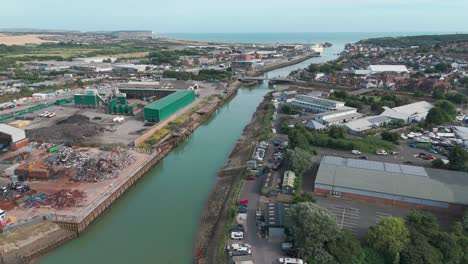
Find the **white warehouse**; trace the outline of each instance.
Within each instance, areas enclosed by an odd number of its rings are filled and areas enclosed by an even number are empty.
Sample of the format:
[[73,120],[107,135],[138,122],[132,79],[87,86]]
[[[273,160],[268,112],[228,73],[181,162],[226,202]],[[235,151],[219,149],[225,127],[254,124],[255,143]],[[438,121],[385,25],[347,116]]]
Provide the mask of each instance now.
[[345,103],[328,99],[321,98],[313,96],[305,95],[296,95],[295,99],[292,100],[292,106],[298,109],[301,109],[306,111],[322,113],[325,112],[334,111],[339,109],[345,106]]

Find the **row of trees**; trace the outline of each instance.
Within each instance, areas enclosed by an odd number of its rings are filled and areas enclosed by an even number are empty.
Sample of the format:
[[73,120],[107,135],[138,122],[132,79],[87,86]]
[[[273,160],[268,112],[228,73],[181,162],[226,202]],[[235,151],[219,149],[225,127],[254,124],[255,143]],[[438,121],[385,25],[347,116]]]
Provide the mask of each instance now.
[[455,223],[449,232],[440,231],[437,219],[430,213],[418,211],[412,211],[406,219],[395,217],[382,218],[378,224],[370,228],[367,237],[361,242],[348,232],[340,229],[337,225],[334,217],[328,210],[310,202],[304,202],[293,205],[288,212],[289,220],[287,225],[291,239],[297,248],[299,256],[309,263],[322,264],[388,264],[392,263],[411,264],[431,264],[446,263],[457,264],[468,263],[468,223],[468,214],[465,215],[464,221]]

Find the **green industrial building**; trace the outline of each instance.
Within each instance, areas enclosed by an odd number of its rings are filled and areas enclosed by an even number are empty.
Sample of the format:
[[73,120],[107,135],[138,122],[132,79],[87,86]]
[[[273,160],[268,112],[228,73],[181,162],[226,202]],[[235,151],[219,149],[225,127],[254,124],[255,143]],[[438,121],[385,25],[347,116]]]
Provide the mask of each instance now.
[[192,90],[181,90],[173,93],[159,100],[144,107],[144,120],[148,122],[160,122],[166,119],[177,112],[179,110],[193,102],[195,99],[195,92]]
[[75,94],[74,97],[74,102],[76,106],[82,106],[93,107],[97,107],[98,105],[98,100],[95,94]]

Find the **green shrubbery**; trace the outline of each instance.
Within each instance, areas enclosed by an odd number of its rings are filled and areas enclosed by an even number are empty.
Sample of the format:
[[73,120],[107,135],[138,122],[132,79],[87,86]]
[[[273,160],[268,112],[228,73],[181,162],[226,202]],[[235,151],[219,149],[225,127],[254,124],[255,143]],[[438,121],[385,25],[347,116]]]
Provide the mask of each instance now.
[[375,151],[383,149],[390,151],[395,150],[395,145],[384,140],[373,137],[361,138],[357,137],[349,138],[335,138],[331,136],[328,131],[321,132],[308,130],[302,126],[297,126],[294,128],[288,129],[288,134],[290,142],[290,146],[293,148],[297,146],[307,151],[313,151],[313,147],[321,147],[344,150],[352,150],[357,149],[363,152],[371,153],[375,153]]

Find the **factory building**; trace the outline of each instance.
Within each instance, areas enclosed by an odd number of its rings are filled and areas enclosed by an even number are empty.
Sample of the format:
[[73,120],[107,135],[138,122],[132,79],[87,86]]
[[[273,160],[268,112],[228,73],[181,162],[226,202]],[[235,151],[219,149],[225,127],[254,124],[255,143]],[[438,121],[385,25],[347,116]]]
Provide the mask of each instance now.
[[292,102],[292,106],[298,109],[301,109],[306,111],[322,113],[324,112],[335,111],[343,107],[345,107],[345,103],[333,100],[307,95],[296,95],[295,99]]
[[394,108],[384,107],[384,112],[380,115],[389,117],[395,119],[400,119],[404,120],[408,124],[421,121],[426,118],[428,113],[433,107],[433,105],[425,101],[422,101]]
[[335,125],[353,120],[359,118],[363,116],[361,113],[358,113],[356,108],[349,107],[345,106],[344,106],[342,107],[341,107],[337,110],[318,114],[314,117],[315,121],[316,121],[324,125],[330,126],[331,125]]
[[144,120],[147,122],[160,122],[166,119],[178,111],[191,103],[195,100],[195,92],[192,90],[180,90],[171,94],[144,107]]
[[315,182],[314,191],[319,194],[336,196],[409,208],[419,208],[445,212],[458,215],[468,208],[468,173],[397,164],[329,156],[324,156],[321,161]]

